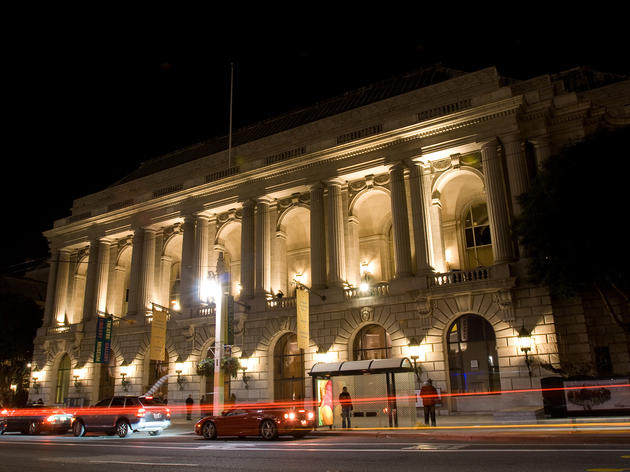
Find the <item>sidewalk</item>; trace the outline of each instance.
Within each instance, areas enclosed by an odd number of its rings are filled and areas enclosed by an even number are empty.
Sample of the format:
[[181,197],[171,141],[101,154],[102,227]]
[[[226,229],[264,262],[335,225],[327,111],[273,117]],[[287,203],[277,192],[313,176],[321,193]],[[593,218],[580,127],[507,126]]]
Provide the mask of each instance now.
[[[438,417],[438,427],[419,426],[415,428],[361,428],[347,429],[319,427],[307,436],[312,437],[349,436],[390,438],[395,437],[415,438],[420,441],[452,441],[541,444],[574,444],[578,443],[599,444],[626,444],[630,446],[630,417],[598,417],[539,419],[534,423],[507,424],[502,422],[497,422],[493,415],[452,415]],[[169,432],[182,435],[193,434],[194,425],[199,418],[190,421],[178,418],[173,420]]]

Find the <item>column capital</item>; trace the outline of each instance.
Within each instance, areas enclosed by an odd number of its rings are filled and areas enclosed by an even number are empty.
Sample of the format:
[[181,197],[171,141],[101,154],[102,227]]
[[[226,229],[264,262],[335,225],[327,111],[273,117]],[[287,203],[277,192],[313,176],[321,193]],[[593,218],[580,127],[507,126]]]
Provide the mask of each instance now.
[[404,172],[408,167],[407,163],[404,161],[398,161],[396,162],[391,164],[390,169],[389,167],[390,174],[396,172]]
[[346,184],[345,180],[339,177],[332,177],[334,178],[325,179],[324,182],[327,186],[338,186],[340,187]]
[[256,203],[252,198],[248,198],[242,202],[242,207],[245,208],[252,208],[254,207]]
[[197,220],[201,220],[208,221],[210,220],[210,216],[207,215],[203,213],[199,213],[195,215],[197,219]]
[[324,188],[324,185],[322,181],[318,181],[312,184],[311,184],[309,189],[311,192],[321,190]]
[[261,196],[256,198],[256,203],[259,204],[264,204],[268,205],[272,203],[273,201],[274,200],[270,197],[265,195],[266,196]]
[[500,139],[503,144],[510,144],[520,142],[524,141],[523,140],[523,139],[520,133],[520,132],[515,131],[504,135],[500,135]]
[[498,147],[499,143],[496,137],[494,137],[487,140],[481,142],[481,149],[482,151],[486,151],[490,149],[495,149]]

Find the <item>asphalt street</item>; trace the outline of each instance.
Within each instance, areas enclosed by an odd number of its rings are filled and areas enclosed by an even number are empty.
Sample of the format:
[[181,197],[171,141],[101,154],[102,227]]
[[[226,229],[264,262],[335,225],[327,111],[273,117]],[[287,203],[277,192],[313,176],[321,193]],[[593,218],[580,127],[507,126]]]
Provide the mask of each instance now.
[[442,471],[446,470],[469,471],[587,471],[591,472],[614,471],[630,471],[630,443],[625,441],[625,433],[618,437],[623,439],[614,443],[608,440],[614,433],[574,437],[573,443],[545,440],[535,444],[517,441],[514,437],[509,443],[481,438],[476,440],[463,437],[458,440],[409,434],[382,433],[364,434],[326,434],[314,433],[303,439],[282,438],[271,442],[253,438],[241,439],[224,439],[208,441],[191,434],[188,428],[176,427],[157,437],[150,437],[146,434],[136,433],[125,439],[109,436],[90,435],[80,439],[68,434],[60,436],[49,435],[29,436],[17,434],[6,434],[0,437],[0,471],[144,471],[216,470],[237,471],[318,471]]

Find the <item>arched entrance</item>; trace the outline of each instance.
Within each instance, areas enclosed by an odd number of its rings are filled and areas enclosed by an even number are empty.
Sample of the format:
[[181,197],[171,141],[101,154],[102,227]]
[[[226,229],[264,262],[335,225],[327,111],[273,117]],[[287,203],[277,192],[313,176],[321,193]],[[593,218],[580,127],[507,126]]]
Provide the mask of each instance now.
[[494,330],[490,323],[481,316],[472,314],[465,314],[454,321],[448,330],[447,335],[450,382],[451,393],[490,392],[500,391],[500,381],[496,341]]
[[63,403],[68,394],[70,379],[70,374],[71,364],[69,356],[65,353],[59,362],[59,366],[57,372],[55,399],[55,403],[59,404]]
[[291,401],[298,401],[303,400],[305,395],[304,366],[304,356],[302,350],[297,347],[297,335],[292,333],[287,333],[280,338],[274,349],[274,399],[276,402]]

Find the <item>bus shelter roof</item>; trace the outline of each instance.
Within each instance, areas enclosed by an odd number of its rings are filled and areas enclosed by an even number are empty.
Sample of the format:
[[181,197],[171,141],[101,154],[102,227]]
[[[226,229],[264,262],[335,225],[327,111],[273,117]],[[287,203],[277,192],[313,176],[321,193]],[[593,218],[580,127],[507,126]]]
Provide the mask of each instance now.
[[372,374],[392,372],[413,372],[413,365],[408,358],[390,358],[386,359],[379,359],[356,361],[349,361],[330,363],[316,363],[309,372],[309,375],[316,377]]

